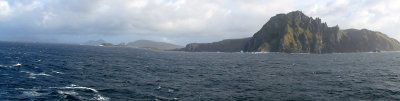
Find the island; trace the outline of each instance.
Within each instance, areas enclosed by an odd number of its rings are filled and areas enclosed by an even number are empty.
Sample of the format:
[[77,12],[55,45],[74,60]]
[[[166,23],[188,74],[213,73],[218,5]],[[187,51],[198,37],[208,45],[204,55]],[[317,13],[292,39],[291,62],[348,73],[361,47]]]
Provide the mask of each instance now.
[[183,48],[183,46],[181,46],[169,43],[164,42],[160,42],[148,40],[138,40],[134,42],[131,42],[127,43],[127,45],[128,47],[143,48],[157,50],[170,50]]
[[354,52],[369,52],[392,51],[396,51],[400,50],[400,43],[395,39],[389,37],[383,33],[366,29],[347,29],[341,30],[338,25],[329,28],[326,23],[321,22],[320,18],[314,18],[307,16],[300,11],[294,11],[286,14],[278,14],[271,18],[267,23],[262,26],[262,28],[251,37],[238,39],[227,39],[222,41],[210,43],[191,43],[180,49],[175,49],[175,51],[202,52],[273,52],[296,53],[331,53]]
[[112,47],[125,47],[140,48],[144,49],[159,50],[164,50],[162,51],[170,50],[174,50],[183,48],[183,46],[173,44],[164,42],[160,42],[148,40],[139,40],[132,42],[126,43],[122,42],[118,44],[114,44],[109,42],[107,42],[101,39],[94,41],[92,40],[82,44],[83,45],[97,46]]

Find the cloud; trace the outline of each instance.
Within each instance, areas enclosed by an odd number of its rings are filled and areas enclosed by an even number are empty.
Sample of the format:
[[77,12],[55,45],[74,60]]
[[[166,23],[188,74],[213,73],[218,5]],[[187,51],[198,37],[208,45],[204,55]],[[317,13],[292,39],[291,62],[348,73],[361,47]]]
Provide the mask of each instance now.
[[400,20],[400,14],[395,12],[400,12],[400,7],[395,5],[400,5],[400,1],[394,0],[379,1],[373,0],[337,0],[335,1],[331,1],[318,4],[314,5],[310,8],[306,9],[306,13],[312,16],[320,17],[325,21],[332,26],[338,24],[340,27],[345,29],[350,28],[355,28],[360,29],[364,28],[382,32],[388,34],[388,35],[397,39],[400,39],[400,35],[399,34],[400,30],[395,27],[400,27],[399,18]]
[[9,5],[7,1],[0,1],[0,16],[5,16],[9,15],[10,11],[10,9]]
[[394,0],[381,0],[377,1],[373,0],[310,0],[301,2],[290,0],[181,0],[92,0],[88,1],[76,0],[0,0],[0,31],[0,40],[23,40],[28,38],[42,40],[51,39],[58,40],[62,42],[72,42],[70,41],[82,42],[88,40],[96,40],[100,38],[118,43],[121,41],[131,41],[139,39],[149,39],[184,44],[191,42],[210,42],[228,38],[233,38],[250,37],[257,31],[273,16],[280,13],[285,13],[296,10],[300,10],[312,17],[319,17],[331,26],[338,25],[342,28],[366,28],[383,32],[392,37],[399,39],[400,15],[396,12],[400,12],[400,1]]

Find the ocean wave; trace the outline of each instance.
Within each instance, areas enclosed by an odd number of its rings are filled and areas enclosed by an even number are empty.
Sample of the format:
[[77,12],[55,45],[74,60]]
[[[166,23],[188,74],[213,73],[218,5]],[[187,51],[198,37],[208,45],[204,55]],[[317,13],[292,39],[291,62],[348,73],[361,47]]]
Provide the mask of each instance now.
[[17,67],[23,65],[20,63],[15,63],[17,64],[9,65],[0,65],[0,67],[7,68]]
[[19,63],[18,63],[13,65],[15,67],[23,65]]
[[38,76],[51,76],[51,75],[44,73],[34,73],[27,71],[20,71],[20,72],[29,74],[29,75],[28,79],[29,78],[35,79],[37,75]]
[[60,72],[52,70],[52,73],[61,74],[65,74],[62,72]]
[[[90,100],[97,101],[108,101],[111,99],[108,97],[106,97],[98,93],[99,92],[95,89],[87,87],[79,86],[73,84],[63,87],[49,87],[45,88],[41,87],[27,88],[15,88],[12,90],[5,90],[5,92],[2,92],[0,96],[0,100],[4,99],[5,98],[9,100],[28,100],[26,99],[35,100],[60,100],[64,99],[84,101]],[[2,96],[4,97],[1,96],[5,94],[19,94],[16,96],[11,95]]]
[[98,90],[97,90],[93,88],[80,86],[73,84],[71,84],[71,85],[63,87],[48,87],[51,89],[56,89],[57,93],[61,95],[67,95],[64,97],[71,97],[75,99],[84,100],[90,100],[103,101],[107,101],[111,99],[109,98],[104,96],[98,93]]
[[17,64],[9,65],[0,65],[0,67],[7,68],[17,67],[23,65],[20,63],[15,63]]
[[78,95],[78,93],[74,91],[67,91],[57,90],[57,93],[61,94],[70,95]]
[[64,89],[78,89],[91,91],[97,93],[99,92],[97,90],[92,88],[79,86],[72,84],[70,86],[64,87],[52,87],[50,88]]
[[34,90],[27,90],[29,91],[24,91],[22,92],[22,96],[27,97],[35,97],[45,95],[44,93],[40,93]]
[[246,52],[244,53],[255,54],[264,54],[273,53],[271,52]]
[[5,68],[11,68],[13,66],[1,65],[0,66],[0,67]]

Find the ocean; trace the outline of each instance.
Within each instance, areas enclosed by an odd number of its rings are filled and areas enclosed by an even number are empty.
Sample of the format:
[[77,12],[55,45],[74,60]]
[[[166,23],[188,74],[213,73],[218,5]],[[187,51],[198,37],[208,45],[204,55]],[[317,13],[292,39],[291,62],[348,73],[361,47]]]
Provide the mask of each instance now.
[[305,54],[269,53],[242,53],[190,52],[160,51],[121,47],[107,47],[76,45],[5,42],[0,42],[0,100],[4,101],[11,100],[26,100],[31,101],[54,100],[74,101],[78,100],[109,101],[129,100],[138,101],[162,101],[166,100],[189,101],[197,101],[201,100],[208,101],[251,100],[259,101],[278,100],[313,100],[317,101],[334,100],[400,100],[400,52],[362,53]]

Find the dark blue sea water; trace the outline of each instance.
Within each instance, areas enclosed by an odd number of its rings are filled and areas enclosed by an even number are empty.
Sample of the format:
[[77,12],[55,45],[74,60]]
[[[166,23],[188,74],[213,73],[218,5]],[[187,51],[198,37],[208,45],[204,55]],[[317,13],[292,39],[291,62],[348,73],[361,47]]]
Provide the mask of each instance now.
[[267,53],[258,54],[250,53],[200,53],[156,51],[140,49],[117,47],[103,47],[72,45],[24,43],[0,42],[0,100],[112,100],[151,100],[180,100],[184,101],[211,100],[312,100],[320,101],[325,100],[400,100],[400,52],[366,53],[319,54],[301,54]]

